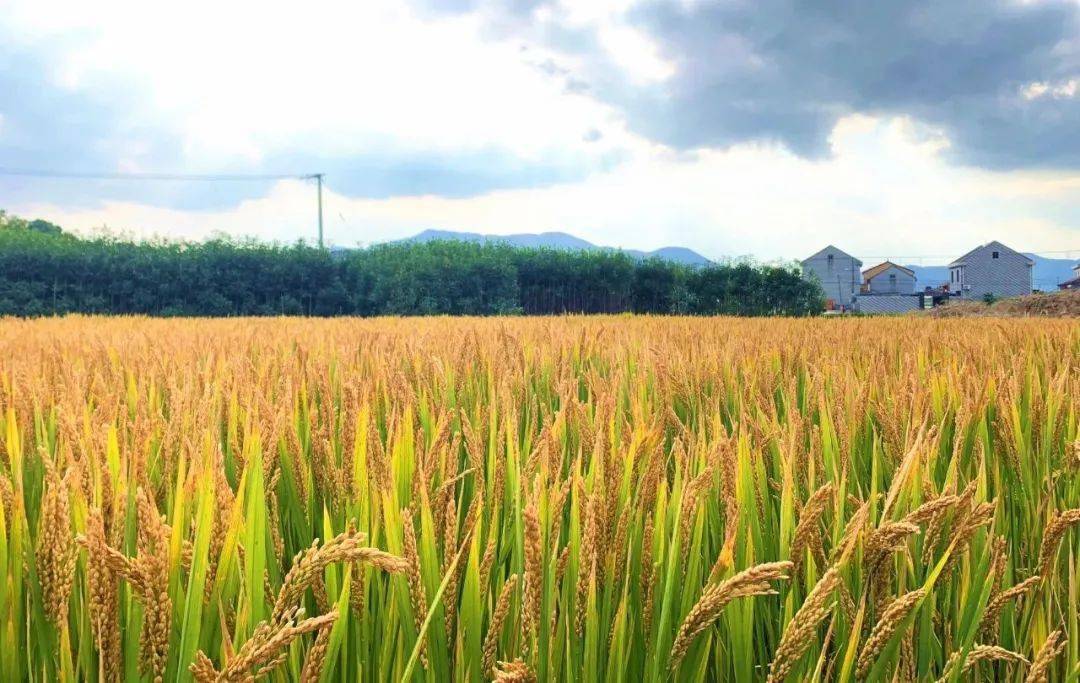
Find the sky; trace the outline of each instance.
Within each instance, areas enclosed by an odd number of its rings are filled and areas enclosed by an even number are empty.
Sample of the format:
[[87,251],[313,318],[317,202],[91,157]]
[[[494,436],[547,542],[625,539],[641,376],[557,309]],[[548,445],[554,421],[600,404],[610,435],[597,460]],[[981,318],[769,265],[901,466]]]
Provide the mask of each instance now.
[[[711,258],[799,259],[831,243],[861,257],[939,263],[992,239],[1045,256],[1080,259],[1080,0],[669,0],[440,0],[287,3],[0,0],[0,169],[86,174],[323,174],[326,241],[345,247],[403,238],[429,228],[501,234],[561,230],[603,245],[642,249],[685,245]],[[18,215],[46,218],[76,231],[194,240],[217,234],[291,242],[316,236],[316,190],[311,180],[147,181],[0,175],[0,207]]]

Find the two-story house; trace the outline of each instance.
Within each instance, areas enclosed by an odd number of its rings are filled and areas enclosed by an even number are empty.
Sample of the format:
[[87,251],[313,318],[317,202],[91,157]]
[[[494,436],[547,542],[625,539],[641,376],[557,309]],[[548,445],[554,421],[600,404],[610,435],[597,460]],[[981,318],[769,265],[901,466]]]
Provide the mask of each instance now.
[[862,294],[913,294],[916,280],[914,271],[886,260],[885,262],[863,271]]
[[829,309],[849,309],[860,289],[862,281],[861,270],[862,262],[834,246],[830,245],[801,261],[803,277],[810,280],[816,280],[823,289]]
[[950,272],[949,289],[965,299],[981,299],[987,296],[1000,297],[1008,297],[1032,294],[1032,269],[1035,261],[995,240],[976,248],[947,265]]

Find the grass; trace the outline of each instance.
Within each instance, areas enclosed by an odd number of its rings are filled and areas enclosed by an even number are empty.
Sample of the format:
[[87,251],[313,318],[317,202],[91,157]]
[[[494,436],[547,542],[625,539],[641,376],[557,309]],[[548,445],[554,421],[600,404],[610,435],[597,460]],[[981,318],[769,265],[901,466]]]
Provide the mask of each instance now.
[[1080,423],[1080,327],[1068,320],[774,320],[633,318],[304,320],[75,318],[0,322],[0,679],[12,680],[513,681],[861,681],[1080,680]]

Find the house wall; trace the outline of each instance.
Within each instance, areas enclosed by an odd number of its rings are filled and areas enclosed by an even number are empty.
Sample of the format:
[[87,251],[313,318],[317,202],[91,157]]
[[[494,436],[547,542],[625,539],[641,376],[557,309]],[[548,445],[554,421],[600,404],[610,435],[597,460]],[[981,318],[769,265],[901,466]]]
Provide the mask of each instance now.
[[[858,293],[861,283],[861,262],[837,249],[827,249],[802,262],[803,276],[808,279],[817,278],[822,287],[826,298],[832,300],[838,305],[850,306],[853,298]],[[828,257],[831,253],[833,257],[831,266]]]
[[[961,297],[967,299],[982,299],[987,293],[999,297],[1007,297],[1024,295],[1032,293],[1031,263],[1021,254],[991,243],[965,256],[962,279]],[[993,259],[991,254],[995,251],[999,251],[999,258]]]
[[[893,294],[898,293],[909,294],[914,292],[915,284],[915,276],[893,266],[871,278],[867,282],[870,294]],[[895,282],[890,282],[890,275],[896,275]]]
[[909,313],[920,309],[922,305],[922,299],[919,295],[861,294],[856,298],[855,310],[864,314],[877,314],[881,315]]

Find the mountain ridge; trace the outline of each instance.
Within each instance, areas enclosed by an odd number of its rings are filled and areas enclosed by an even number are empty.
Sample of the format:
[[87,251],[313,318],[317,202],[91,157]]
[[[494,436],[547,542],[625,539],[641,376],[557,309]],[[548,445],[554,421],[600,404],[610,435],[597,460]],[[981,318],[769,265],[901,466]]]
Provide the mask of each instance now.
[[428,229],[397,242],[425,242],[439,240],[453,240],[483,243],[503,243],[522,248],[547,248],[573,250],[602,250],[619,251],[637,259],[659,258],[687,265],[698,266],[710,264],[711,260],[688,248],[677,246],[667,246],[651,251],[602,246],[564,232],[554,231],[535,233],[518,233],[506,235],[500,235],[433,229]]
[[[546,248],[576,250],[604,250],[619,251],[637,259],[658,258],[693,266],[707,265],[713,261],[686,247],[666,246],[650,251],[601,246],[571,234],[559,231],[549,231],[537,233],[518,233],[502,235],[435,229],[428,229],[396,242],[424,242],[438,240],[456,240],[483,243],[504,243],[521,248]],[[1076,262],[1071,259],[1057,259],[1044,257],[1033,253],[1024,253],[1034,261],[1033,274],[1034,288],[1043,291],[1055,291],[1058,284],[1073,277],[1072,269]],[[945,284],[950,279],[947,265],[925,265],[903,264],[916,273],[916,290]]]

